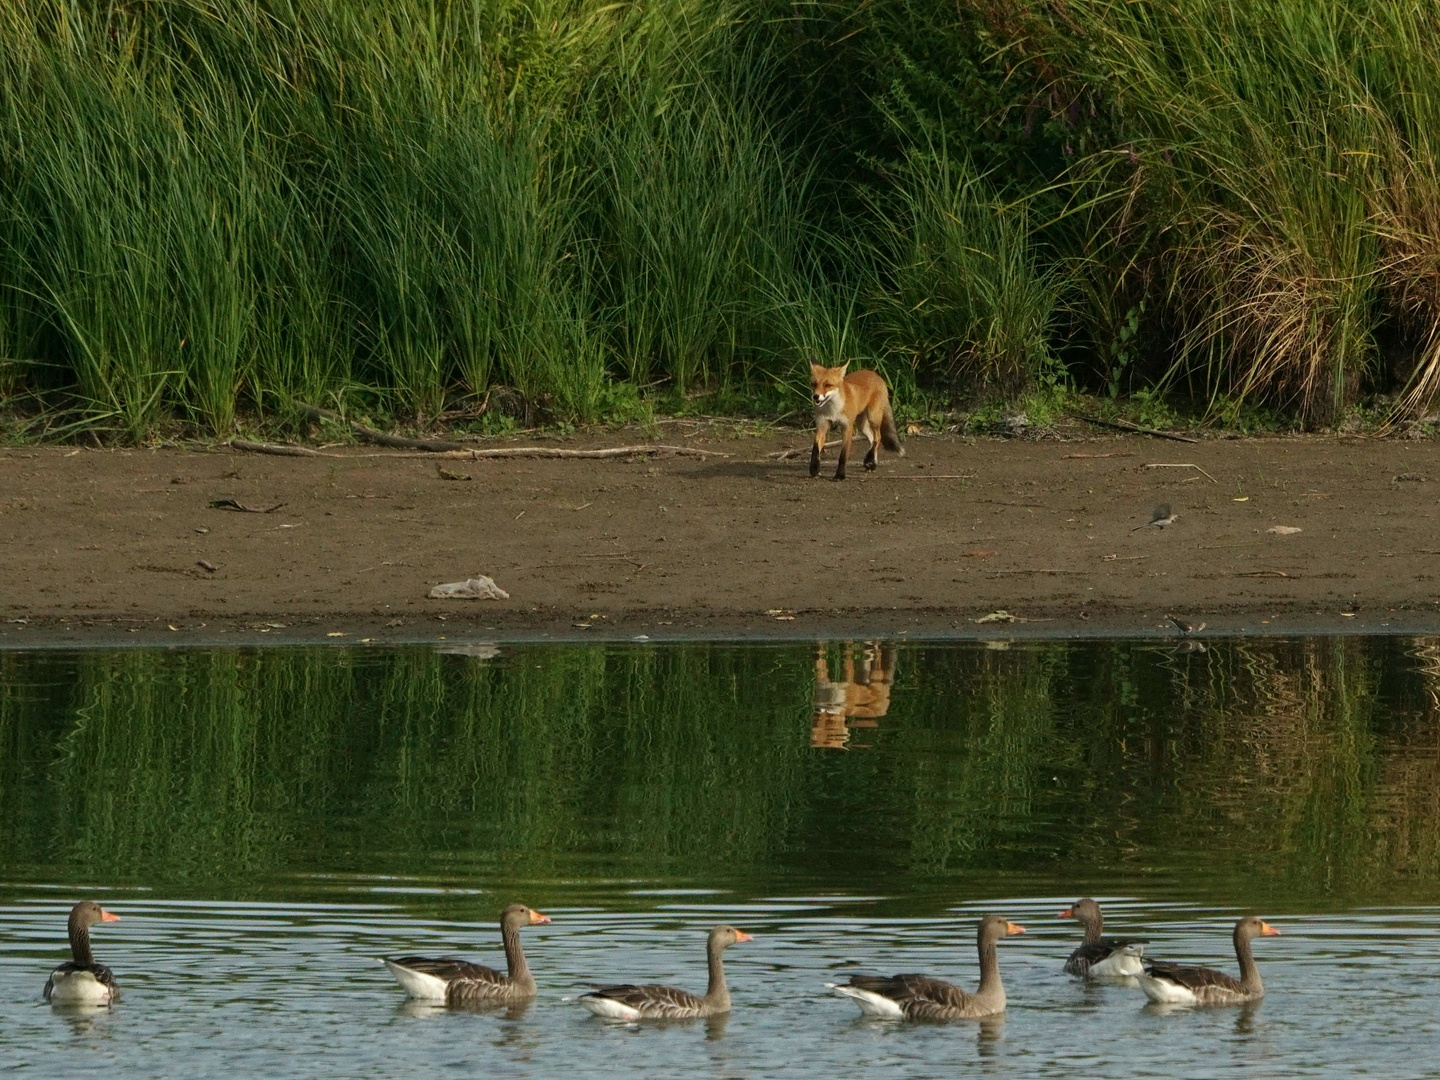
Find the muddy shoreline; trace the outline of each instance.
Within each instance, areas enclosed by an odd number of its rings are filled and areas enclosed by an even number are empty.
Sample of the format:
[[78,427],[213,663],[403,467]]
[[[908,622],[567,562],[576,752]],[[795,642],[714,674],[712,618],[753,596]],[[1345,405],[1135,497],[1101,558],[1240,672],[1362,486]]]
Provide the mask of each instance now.
[[[503,459],[456,462],[360,447],[332,448],[321,458],[270,457],[230,450],[0,449],[0,647],[313,641],[347,644],[418,641],[873,637],[1010,639],[1178,634],[1170,615],[1210,633],[1440,633],[1440,447],[1433,443],[1326,436],[1207,440],[1191,446],[1129,435],[1036,441],[909,436],[905,459],[888,456],[874,475],[854,466],[845,483],[808,479],[805,456],[777,457],[806,443],[805,431],[744,435],[670,424],[663,440],[713,455],[593,460]],[[426,597],[432,585],[483,573],[511,594],[509,601],[439,601]],[[608,432],[545,444],[593,449],[648,441],[637,432]],[[1167,529],[1143,527],[1157,504],[1170,504],[1178,517]],[[267,513],[216,509],[223,498]]]

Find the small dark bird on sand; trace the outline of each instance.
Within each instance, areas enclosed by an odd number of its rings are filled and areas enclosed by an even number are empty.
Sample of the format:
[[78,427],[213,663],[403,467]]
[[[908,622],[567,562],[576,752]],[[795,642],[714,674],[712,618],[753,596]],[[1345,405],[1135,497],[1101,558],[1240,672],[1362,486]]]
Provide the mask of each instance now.
[[1190,636],[1204,630],[1207,624],[1203,621],[1193,625],[1173,616],[1166,616],[1175,627],[1183,639],[1174,650],[1177,653],[1207,652],[1207,648],[1204,642]]
[[1178,518],[1178,514],[1172,512],[1170,504],[1163,504],[1156,507],[1149,522],[1143,525],[1135,527],[1132,531],[1136,531],[1148,527],[1154,527],[1162,529],[1172,524]]

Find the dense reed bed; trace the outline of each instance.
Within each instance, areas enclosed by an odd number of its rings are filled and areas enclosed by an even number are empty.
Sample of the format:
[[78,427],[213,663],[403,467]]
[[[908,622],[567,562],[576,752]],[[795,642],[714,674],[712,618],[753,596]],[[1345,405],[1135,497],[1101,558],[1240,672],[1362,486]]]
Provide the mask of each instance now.
[[14,433],[145,438],[171,424],[223,435],[238,421],[294,425],[302,401],[423,425],[511,413],[521,421],[626,419],[722,387],[755,409],[784,410],[808,357],[878,364],[908,393],[967,400],[1073,387],[1115,398],[1144,389],[1218,417],[1258,401],[1309,424],[1332,424],[1361,402],[1423,417],[1440,389],[1440,188],[1434,117],[1440,113],[1440,5],[1323,0],[1012,0],[805,2],[535,0],[325,0],[17,0],[0,11],[0,394]]

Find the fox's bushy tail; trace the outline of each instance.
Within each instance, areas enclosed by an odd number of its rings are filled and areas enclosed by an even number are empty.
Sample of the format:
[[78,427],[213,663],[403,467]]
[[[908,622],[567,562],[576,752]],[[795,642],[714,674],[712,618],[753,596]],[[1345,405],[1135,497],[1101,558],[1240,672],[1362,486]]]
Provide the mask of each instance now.
[[905,451],[899,439],[898,432],[891,407],[887,404],[885,408],[882,420],[880,433],[882,446],[888,451],[904,457]]

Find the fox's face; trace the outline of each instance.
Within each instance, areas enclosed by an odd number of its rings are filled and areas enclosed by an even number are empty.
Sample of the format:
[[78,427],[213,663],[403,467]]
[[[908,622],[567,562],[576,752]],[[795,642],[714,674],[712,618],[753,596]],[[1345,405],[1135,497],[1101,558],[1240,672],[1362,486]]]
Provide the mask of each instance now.
[[836,397],[842,390],[848,363],[837,367],[825,367],[811,362],[811,378],[814,404],[817,409],[822,409]]

